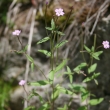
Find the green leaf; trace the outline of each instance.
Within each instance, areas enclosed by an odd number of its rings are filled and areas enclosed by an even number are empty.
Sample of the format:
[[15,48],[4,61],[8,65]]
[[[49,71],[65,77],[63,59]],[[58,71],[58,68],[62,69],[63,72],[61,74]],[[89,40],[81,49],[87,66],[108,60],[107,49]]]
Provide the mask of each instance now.
[[46,37],[42,39],[38,42],[36,43],[38,44],[48,41],[50,38],[51,37]]
[[55,23],[53,19],[51,21],[51,27],[53,31],[55,28]]
[[24,109],[25,110],[35,110],[35,107],[30,106]]
[[76,92],[86,92],[86,90],[83,86],[78,84],[73,84],[75,85],[69,85],[71,89],[72,89]]
[[50,83],[46,80],[39,80],[41,81],[33,82],[29,83],[29,85],[34,86],[43,86],[48,84]]
[[69,41],[66,40],[64,41],[62,41],[55,46],[56,49],[62,46]]
[[43,103],[43,99],[39,94],[34,91],[36,90],[32,90],[32,93],[29,95],[27,99],[30,100],[32,97],[37,96],[39,99],[41,103]]
[[63,32],[57,31],[57,34],[62,35],[62,36],[65,35]]
[[68,110],[68,107],[65,103],[64,107],[60,108],[62,107],[58,108],[58,110]]
[[26,45],[23,50],[25,53],[27,51],[28,45]]
[[90,94],[87,90],[85,93],[84,91],[81,95],[81,100],[82,102],[88,98]]
[[93,53],[97,56],[100,56],[103,52],[104,51],[100,51]]
[[94,52],[95,51],[94,46],[92,46],[91,51]]
[[25,52],[22,50],[20,51],[15,51],[15,53],[20,54]]
[[49,27],[45,27],[46,29],[52,31],[53,29]]
[[66,59],[62,61],[55,69],[50,71],[49,74],[49,79],[52,80],[54,79],[54,74],[63,68],[66,64],[68,60]]
[[84,47],[89,54],[91,51],[85,44]]
[[85,106],[81,106],[81,107],[77,109],[79,110],[87,110],[87,107]]
[[34,68],[34,63],[31,63],[31,69],[33,72]]
[[46,104],[39,106],[41,107],[37,109],[39,110],[49,110],[50,106],[48,103],[44,103]]
[[55,69],[55,73],[56,72],[60,70],[67,64],[68,59],[63,60]]
[[98,56],[95,56],[95,53],[93,53],[92,56],[93,57],[97,60],[100,60]]
[[87,65],[87,63],[82,63],[78,65],[74,70],[75,72],[79,74],[82,68],[86,67]]
[[93,79],[97,78],[100,74],[99,71],[98,73],[94,73],[92,77]]
[[69,90],[62,87],[61,89],[60,87],[60,92],[65,94],[72,95],[73,95],[73,92]]
[[92,53],[92,57],[93,57],[97,60],[101,60],[99,59],[99,55],[103,53],[103,51],[97,51],[99,52]]
[[60,93],[59,91],[60,87],[60,85],[56,85],[56,87],[54,89],[54,93],[52,93],[51,98],[53,100],[57,99]]
[[84,82],[88,82],[92,80],[94,78],[90,77],[87,77],[87,78],[82,81]]
[[51,56],[51,52],[49,52],[46,50],[38,50],[38,52],[40,52],[44,54],[49,57]]
[[34,96],[38,96],[39,99],[41,103],[43,103],[43,99],[39,94],[35,92],[35,91],[34,89],[32,93]]
[[101,103],[104,99],[105,98],[101,98],[97,99],[91,99],[89,102],[90,105],[96,105]]
[[27,54],[26,55],[27,59],[32,63],[34,63],[34,61],[32,57]]
[[73,83],[73,78],[71,70],[67,65],[67,72],[69,76],[70,83]]
[[101,74],[99,73],[94,73],[91,77],[87,77],[87,78],[82,81],[84,82],[88,82],[96,78]]
[[95,64],[91,65],[88,69],[88,73],[91,73],[95,71],[97,66],[96,62]]
[[97,86],[98,84],[98,82],[95,78],[94,80],[96,84]]

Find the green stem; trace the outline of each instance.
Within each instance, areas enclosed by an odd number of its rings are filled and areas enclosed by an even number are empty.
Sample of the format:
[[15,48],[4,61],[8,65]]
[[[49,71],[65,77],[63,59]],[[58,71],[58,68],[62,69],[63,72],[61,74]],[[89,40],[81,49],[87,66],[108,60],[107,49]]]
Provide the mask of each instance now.
[[[94,51],[92,52],[95,52],[96,42],[96,35],[95,33],[94,42]],[[93,57],[91,55],[91,64],[89,65],[92,65],[93,61]]]
[[84,62],[86,62],[87,63],[85,58],[83,49],[84,45],[83,36],[83,32],[80,38],[81,40],[81,51]]

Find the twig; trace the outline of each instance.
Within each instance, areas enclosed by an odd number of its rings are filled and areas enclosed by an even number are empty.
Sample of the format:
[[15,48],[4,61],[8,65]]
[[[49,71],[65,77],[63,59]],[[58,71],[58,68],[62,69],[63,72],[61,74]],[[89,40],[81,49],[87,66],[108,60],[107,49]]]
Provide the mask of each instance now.
[[[35,17],[37,10],[35,7],[32,11],[33,11],[32,14],[32,20],[31,24],[29,37],[28,41],[28,45],[29,45],[27,50],[27,54],[30,55],[31,49],[32,40],[34,28],[35,21]],[[26,83],[27,82],[29,71],[29,67],[30,63],[28,59],[26,65],[25,78]],[[25,109],[27,106],[27,101],[25,101],[24,106]],[[27,86],[24,87],[27,88]],[[27,90],[27,89],[26,88],[26,90]]]
[[96,20],[90,33],[90,35],[92,35],[98,22],[101,12],[105,11],[102,9],[106,9],[105,6],[108,5],[109,1],[110,3],[110,0],[106,0],[101,6],[99,9],[96,19]]

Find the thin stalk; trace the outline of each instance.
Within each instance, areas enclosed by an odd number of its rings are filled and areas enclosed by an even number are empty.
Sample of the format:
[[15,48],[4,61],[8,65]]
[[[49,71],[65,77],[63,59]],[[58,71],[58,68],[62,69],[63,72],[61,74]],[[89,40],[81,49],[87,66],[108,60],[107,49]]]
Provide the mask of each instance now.
[[24,85],[23,84],[23,88],[27,95],[28,97],[28,94],[26,90]]
[[47,81],[48,79],[43,72],[38,65],[34,64],[37,68],[42,74]]
[[81,42],[81,51],[84,62],[86,62],[87,64],[83,51],[84,51],[83,48],[84,44],[83,39],[83,33],[81,37],[80,36]]
[[[52,39],[52,44],[51,57],[51,62],[52,66],[51,64],[52,70],[53,72],[54,66],[54,54],[53,50],[54,52],[54,47],[53,43],[54,43]],[[52,90],[53,96],[54,97],[54,78],[53,80],[52,84],[52,88],[53,92]],[[52,110],[54,110],[54,99],[52,101]]]
[[[95,33],[94,40],[94,51],[92,52],[95,52],[96,42],[96,35]],[[91,66],[93,62],[93,57],[91,55]]]
[[[56,36],[56,33],[53,33],[54,34],[53,37],[51,37],[51,39],[50,39],[50,48],[51,48],[51,69],[53,71],[54,68],[54,45],[55,45],[55,36]],[[54,98],[54,78],[52,83],[52,94]],[[54,110],[54,99],[52,100],[52,110]],[[52,39],[52,38],[54,38]]]
[[20,43],[22,47],[23,50],[23,45],[21,41],[20,40],[19,36],[17,36],[17,38]]
[[63,32],[68,22],[73,10],[73,7],[71,7],[71,9],[66,21],[63,27],[62,32]]
[[[47,9],[48,3],[46,3],[46,6],[44,14],[45,20],[45,25],[47,28],[47,24],[46,17]],[[48,33],[46,28],[46,33],[48,37]]]
[[[56,59],[56,63],[58,63],[58,59],[59,53],[58,55],[59,49],[57,48],[56,52],[57,54]],[[59,41],[59,36],[57,36],[57,45]]]

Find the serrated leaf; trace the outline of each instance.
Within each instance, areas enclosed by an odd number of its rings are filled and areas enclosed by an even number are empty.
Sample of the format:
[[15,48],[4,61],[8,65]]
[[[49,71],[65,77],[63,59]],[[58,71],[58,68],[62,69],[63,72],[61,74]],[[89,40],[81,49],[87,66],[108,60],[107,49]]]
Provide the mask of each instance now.
[[99,73],[94,73],[91,77],[87,77],[87,78],[82,81],[84,82],[88,82],[96,78],[101,74]]
[[79,74],[82,68],[86,67],[87,65],[87,63],[82,63],[78,65],[74,70],[75,72]]
[[95,64],[91,65],[88,69],[88,73],[91,73],[95,71],[97,66],[96,62]]
[[51,37],[46,37],[37,42],[37,44],[40,44],[49,40],[50,38]]
[[95,53],[93,53],[92,56],[94,58],[97,60],[100,60],[98,56],[95,55]]
[[49,57],[51,56],[51,52],[49,52],[46,50],[38,50],[38,52],[40,52],[44,54]]
[[85,44],[84,47],[89,54],[91,51]]
[[92,53],[92,57],[93,57],[97,60],[101,60],[99,59],[99,55],[100,55],[104,52],[102,51],[97,51],[99,52]]
[[94,73],[92,77],[93,79],[97,78],[100,74],[99,71],[98,73]]
[[92,80],[94,78],[90,77],[87,77],[87,78],[82,81],[84,82],[88,82]]
[[54,79],[54,74],[63,68],[66,64],[68,60],[66,59],[64,60],[53,70],[49,72],[49,79],[52,80]]
[[101,103],[104,99],[105,98],[101,98],[97,99],[91,99],[89,102],[90,105],[96,105]]
[[32,57],[27,54],[26,55],[27,59],[32,63],[34,63],[34,61]]
[[103,52],[104,51],[99,51],[94,53],[96,57],[97,56],[98,56],[102,54]]
[[55,46],[56,49],[62,46],[69,41],[66,40],[64,41],[62,41]]
[[73,84],[75,85],[70,86],[72,85],[69,85],[71,89],[72,89],[76,92],[86,92],[86,90],[83,86],[78,84]]
[[38,81],[29,83],[29,85],[34,86],[43,86],[48,84],[50,83],[46,80],[42,80]]
[[73,93],[73,92],[69,90],[64,88],[60,88],[60,92],[66,94],[72,95]]

